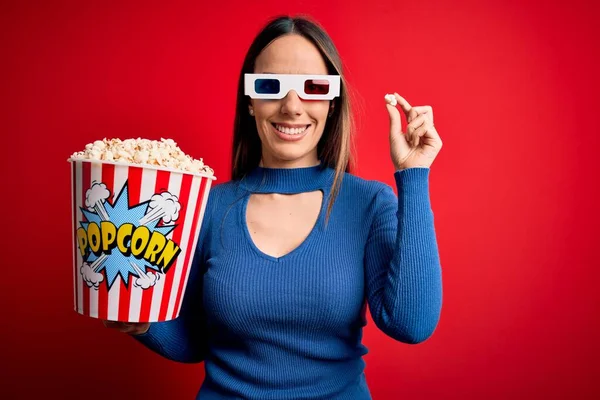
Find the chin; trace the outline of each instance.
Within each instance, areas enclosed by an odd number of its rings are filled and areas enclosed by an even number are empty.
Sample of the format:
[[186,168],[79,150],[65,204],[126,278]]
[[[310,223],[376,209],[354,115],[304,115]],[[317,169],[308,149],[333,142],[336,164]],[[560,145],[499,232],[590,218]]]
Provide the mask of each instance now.
[[310,151],[302,150],[298,149],[295,151],[288,149],[285,150],[279,149],[271,152],[271,158],[277,160],[289,162],[295,161],[299,161],[310,157]]
[[307,154],[303,153],[287,152],[276,153],[275,156],[276,158],[283,161],[295,161],[303,159],[307,157]]

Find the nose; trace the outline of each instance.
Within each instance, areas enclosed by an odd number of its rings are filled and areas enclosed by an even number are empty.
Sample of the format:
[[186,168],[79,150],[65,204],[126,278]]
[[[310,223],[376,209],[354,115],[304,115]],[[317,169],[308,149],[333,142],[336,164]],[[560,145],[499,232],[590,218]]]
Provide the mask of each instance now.
[[293,115],[301,115],[303,112],[303,106],[302,101],[295,90],[290,90],[286,96],[282,100],[281,112],[284,114]]

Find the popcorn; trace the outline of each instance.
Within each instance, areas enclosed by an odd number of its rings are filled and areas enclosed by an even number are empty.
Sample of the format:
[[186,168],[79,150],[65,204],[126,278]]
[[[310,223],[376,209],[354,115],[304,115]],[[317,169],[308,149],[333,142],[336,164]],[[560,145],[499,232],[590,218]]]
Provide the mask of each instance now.
[[87,159],[137,164],[159,166],[171,168],[186,171],[214,175],[213,169],[203,163],[203,159],[194,159],[182,152],[174,140],[161,138],[161,141],[151,140],[138,138],[122,140],[118,139],[105,139],[97,140],[85,146],[85,150],[73,153],[71,159]]
[[396,106],[397,105],[397,101],[395,95],[393,94],[386,94],[385,97],[386,102],[392,106]]

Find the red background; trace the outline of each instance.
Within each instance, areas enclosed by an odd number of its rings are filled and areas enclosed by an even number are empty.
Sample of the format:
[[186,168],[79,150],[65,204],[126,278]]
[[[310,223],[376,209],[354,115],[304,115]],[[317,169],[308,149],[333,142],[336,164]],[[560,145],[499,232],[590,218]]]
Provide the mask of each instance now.
[[0,398],[32,398],[53,395],[66,399],[193,398],[202,382],[204,366],[178,364],[162,359],[125,335],[105,329],[100,322],[73,312],[69,165],[66,157],[96,139],[107,137],[172,137],[187,152],[214,167],[220,184],[228,180],[236,84],[241,63],[250,41],[270,16],[281,13],[308,13],[324,25],[341,51],[350,83],[360,97],[355,109],[361,126],[356,138],[359,176],[394,184],[383,95],[396,90],[414,105],[431,105],[444,146],[431,170],[431,194],[443,270],[444,300],[440,323],[432,338],[415,347],[396,342],[379,332],[370,319],[365,332],[367,377],[374,399],[426,399],[589,398],[600,395],[598,357],[598,222],[598,126],[592,120],[598,109],[598,7],[582,1],[524,3],[513,1],[326,2],[292,1],[233,1],[174,3],[73,1],[59,2],[3,1],[0,6],[1,92],[3,210],[1,299],[2,306]]

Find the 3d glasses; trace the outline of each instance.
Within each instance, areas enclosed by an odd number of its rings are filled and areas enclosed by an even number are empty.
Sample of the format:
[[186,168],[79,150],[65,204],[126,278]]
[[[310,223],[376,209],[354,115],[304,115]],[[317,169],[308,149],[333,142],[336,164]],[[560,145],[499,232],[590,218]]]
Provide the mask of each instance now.
[[253,99],[280,99],[285,97],[290,90],[295,90],[300,98],[307,100],[330,100],[339,96],[340,88],[340,75],[312,75],[290,74],[245,74],[245,95],[249,95]]

